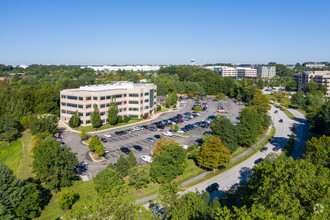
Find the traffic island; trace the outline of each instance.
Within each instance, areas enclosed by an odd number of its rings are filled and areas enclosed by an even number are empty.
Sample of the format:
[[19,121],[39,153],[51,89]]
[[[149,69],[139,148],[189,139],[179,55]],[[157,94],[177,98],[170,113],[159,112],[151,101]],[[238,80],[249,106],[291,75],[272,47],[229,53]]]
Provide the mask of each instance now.
[[105,160],[105,158],[103,157],[98,156],[96,152],[89,152],[89,155],[93,161],[94,162],[101,162]]
[[175,132],[173,134],[180,137],[189,138],[189,135],[179,133]]

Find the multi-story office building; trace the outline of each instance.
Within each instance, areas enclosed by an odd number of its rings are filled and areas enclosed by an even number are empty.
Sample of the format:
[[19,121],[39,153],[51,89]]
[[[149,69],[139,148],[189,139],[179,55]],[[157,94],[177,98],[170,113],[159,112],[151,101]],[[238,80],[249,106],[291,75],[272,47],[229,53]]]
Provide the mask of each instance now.
[[[237,74],[236,68],[232,67],[224,66],[222,66],[218,68],[218,70],[219,74],[223,77],[236,77],[236,72]],[[216,69],[215,70],[216,72]]]
[[102,123],[106,123],[108,111],[112,98],[116,101],[118,106],[119,116],[128,116],[132,118],[139,118],[144,115],[149,115],[154,113],[156,102],[156,97],[157,87],[153,84],[138,84],[131,82],[117,82],[112,84],[107,84],[84,86],[74,89],[68,89],[60,91],[60,102],[61,106],[60,109],[61,113],[60,120],[64,122],[68,122],[73,114],[78,110],[83,126],[86,126],[91,124],[90,116],[93,111],[93,106],[97,105],[101,117]]
[[305,91],[307,87],[307,84],[311,82],[315,82],[319,85],[325,85],[327,89],[326,97],[330,98],[330,71],[306,71],[301,74],[296,74],[295,73],[294,78],[297,83],[298,87],[298,91]]
[[236,79],[249,78],[257,78],[257,71],[256,69],[248,68],[238,67],[236,68],[237,72],[236,75]]
[[325,66],[325,64],[319,63],[309,63],[304,65],[306,66],[304,67],[311,68],[324,68]]
[[257,71],[257,75],[258,77],[267,78],[269,79],[275,77],[276,75],[276,67],[274,66],[263,66],[261,67],[254,67]]

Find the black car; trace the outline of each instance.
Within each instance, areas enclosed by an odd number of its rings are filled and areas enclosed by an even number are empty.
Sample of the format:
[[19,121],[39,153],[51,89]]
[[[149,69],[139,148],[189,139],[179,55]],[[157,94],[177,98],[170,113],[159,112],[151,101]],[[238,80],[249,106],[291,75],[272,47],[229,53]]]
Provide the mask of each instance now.
[[203,135],[208,134],[212,135],[212,131],[205,131],[203,134]]
[[255,159],[254,164],[258,164],[262,162],[263,161],[265,160],[262,158],[260,158],[256,160]]
[[156,127],[152,126],[148,128],[150,131],[155,131],[153,132],[157,131]]
[[101,141],[106,143],[107,141],[107,139],[105,138],[101,138]]
[[263,147],[260,151],[260,152],[264,152],[268,150],[268,148],[267,147]]
[[212,192],[218,190],[219,186],[219,184],[218,183],[214,183],[210,185],[206,188],[207,193],[208,192]]
[[116,131],[115,134],[121,136],[122,134],[122,132],[120,131]]
[[166,127],[162,124],[157,124],[157,126],[156,127],[160,129],[164,129]]
[[123,153],[128,154],[130,153],[130,149],[126,147],[121,147],[120,149]]
[[203,139],[201,137],[200,139],[197,139],[194,141],[198,143],[198,145],[202,145],[203,143]]
[[134,146],[132,147],[138,151],[142,151],[143,149],[141,146],[137,145],[133,145]]
[[159,135],[154,135],[155,138],[160,139],[161,136]]
[[280,119],[279,122],[282,123],[283,123],[283,119]]

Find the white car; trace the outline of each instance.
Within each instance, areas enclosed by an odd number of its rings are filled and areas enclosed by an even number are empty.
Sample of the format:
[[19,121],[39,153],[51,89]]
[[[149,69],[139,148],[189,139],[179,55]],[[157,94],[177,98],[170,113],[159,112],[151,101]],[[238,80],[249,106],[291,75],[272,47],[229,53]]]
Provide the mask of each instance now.
[[189,147],[189,145],[182,145],[182,146],[186,151]]
[[177,133],[183,134],[184,132],[185,131],[179,130],[178,129]]
[[152,162],[152,158],[151,157],[146,155],[143,155],[139,158],[142,160],[148,163],[151,163]]
[[112,136],[108,133],[105,133],[104,136],[110,138]]
[[140,131],[140,127],[135,127],[131,130],[134,131]]
[[109,153],[108,148],[107,150],[105,147],[104,152],[108,154]]
[[169,137],[173,136],[173,133],[169,131],[161,133],[166,136],[171,136]]

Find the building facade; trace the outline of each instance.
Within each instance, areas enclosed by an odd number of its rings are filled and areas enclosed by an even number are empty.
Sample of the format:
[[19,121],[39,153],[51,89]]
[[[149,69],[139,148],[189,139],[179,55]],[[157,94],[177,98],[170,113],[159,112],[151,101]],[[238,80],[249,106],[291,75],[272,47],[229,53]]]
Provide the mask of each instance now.
[[241,67],[237,67],[236,70],[237,70],[236,79],[249,78],[257,78],[257,71],[256,69],[248,68]]
[[87,126],[91,124],[91,119],[90,117],[96,104],[98,108],[102,123],[108,122],[107,121],[108,110],[112,99],[116,101],[118,106],[118,116],[128,116],[132,118],[139,118],[145,115],[150,115],[154,113],[157,97],[156,95],[157,89],[156,85],[152,84],[138,84],[131,82],[117,82],[112,84],[107,84],[84,86],[79,87],[81,88],[62,90],[60,93],[60,120],[64,122],[68,122],[73,114],[78,111],[82,122],[82,126]]
[[218,71],[221,76],[224,77],[234,77],[236,78],[237,71],[236,68],[232,67],[224,66],[220,66],[222,67],[219,67]]
[[257,71],[257,76],[259,77],[266,78],[270,79],[276,76],[276,67],[274,66],[263,66],[259,67],[254,67]]
[[327,89],[326,97],[330,98],[330,71],[306,71],[301,74],[296,74],[295,73],[294,78],[297,83],[298,87],[298,91],[305,91],[307,88],[307,84],[311,82],[314,82],[318,84],[319,85],[325,85]]
[[304,67],[311,68],[324,68],[325,66],[325,64],[319,63],[309,63],[304,65],[306,66]]

